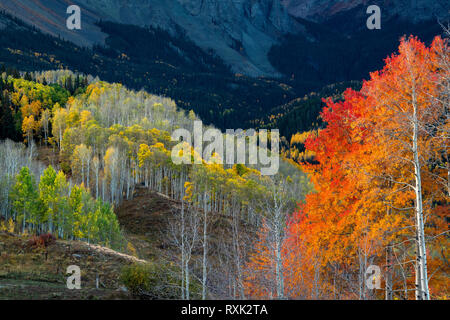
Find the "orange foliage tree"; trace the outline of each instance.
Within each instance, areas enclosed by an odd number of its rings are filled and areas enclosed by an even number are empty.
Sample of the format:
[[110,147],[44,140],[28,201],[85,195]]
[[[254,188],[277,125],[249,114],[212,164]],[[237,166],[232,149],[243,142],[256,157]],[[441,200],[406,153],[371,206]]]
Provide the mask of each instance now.
[[[416,299],[441,298],[448,293],[448,220],[449,216],[448,161],[448,103],[443,92],[448,76],[443,64],[448,63],[448,44],[438,36],[429,48],[415,38],[401,39],[399,53],[389,57],[383,70],[371,74],[371,79],[365,82],[360,92],[348,89],[342,102],[325,101],[327,105],[321,114],[326,126],[317,136],[310,136],[305,143],[306,149],[314,152],[316,162],[303,164],[303,170],[308,173],[315,189],[292,216],[286,228],[288,236],[284,244],[283,252],[286,296],[299,298],[334,299],[372,299],[384,297],[388,299],[409,299],[415,295]],[[250,269],[265,270],[273,262],[260,256],[268,253],[258,243],[248,265]],[[253,273],[247,284],[249,295],[268,298],[264,283],[255,279],[259,273]],[[368,271],[374,266],[379,267],[380,290],[373,289],[377,279],[368,278]]]

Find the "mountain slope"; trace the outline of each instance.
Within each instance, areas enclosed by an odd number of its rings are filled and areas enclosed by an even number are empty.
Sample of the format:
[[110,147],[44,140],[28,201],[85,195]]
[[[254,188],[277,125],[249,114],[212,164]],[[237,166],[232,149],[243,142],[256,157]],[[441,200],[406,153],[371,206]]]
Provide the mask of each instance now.
[[[267,75],[277,75],[276,71],[270,64],[267,58],[267,53],[280,35],[289,32],[295,32],[299,30],[299,26],[287,13],[285,9],[278,0],[262,0],[258,1],[244,0],[144,0],[119,0],[77,0],[73,1],[57,0],[3,0],[0,4],[0,8],[52,35],[57,35],[81,45],[91,45],[104,42],[105,36],[94,23],[100,20],[144,26],[159,27],[174,34],[178,29],[184,30],[189,38],[206,51],[211,49],[233,67],[233,71],[254,76]],[[76,4],[81,7],[82,31],[71,31],[66,28],[66,7],[71,4]]]
[[83,7],[82,12],[82,30],[69,30],[66,26],[66,19],[68,16],[66,13],[67,7],[72,4],[72,1],[62,0],[41,1],[37,0],[2,0],[0,3],[0,9],[34,26],[43,32],[56,37],[60,36],[64,39],[71,41],[81,46],[91,46],[95,43],[103,43],[107,35],[102,33],[99,27],[94,24],[102,17],[87,7]]
[[[323,1],[248,1],[187,0],[153,1],[100,1],[76,0],[82,6],[82,31],[68,31],[65,26],[67,0],[3,0],[0,7],[36,26],[35,30],[0,13],[0,62],[24,71],[66,68],[98,76],[108,81],[120,82],[134,89],[142,89],[173,98],[182,109],[195,111],[208,125],[212,123],[221,129],[259,127],[260,120],[270,117],[279,106],[293,105],[290,101],[330,84],[367,78],[368,74],[381,66],[384,58],[396,49],[400,36],[414,34],[426,43],[443,30],[435,19],[412,22],[397,15],[387,18],[383,17],[381,30],[367,30],[364,1],[336,1],[332,11]],[[386,12],[387,17],[406,6],[405,0],[393,3]],[[437,0],[420,18],[430,18],[443,3]],[[61,36],[81,45],[92,45],[92,48],[84,48],[55,37],[50,34]],[[308,4],[306,12],[292,11],[296,4]],[[314,19],[314,14],[323,15],[324,22],[312,22],[302,18]],[[412,8],[401,13],[405,18],[415,12]],[[287,7],[294,18],[289,17],[280,3]],[[422,1],[416,1],[416,9],[427,4]],[[265,77],[253,77],[262,74],[271,75],[270,80]],[[141,27],[150,24],[161,28]],[[123,20],[134,25],[117,23]],[[441,9],[440,13],[443,17],[447,12]]]
[[367,16],[365,10],[370,5],[377,5],[380,7],[383,19],[389,19],[397,15],[400,17],[405,18],[412,22],[417,22],[429,19],[433,17],[443,17],[448,16],[449,4],[447,0],[390,0],[298,0],[281,0],[282,4],[286,7],[290,15],[317,22],[323,22],[335,16],[359,7],[358,12],[355,12],[357,17],[363,15]]
[[[0,231],[0,299],[119,299],[130,299],[129,294],[121,290],[122,285],[119,280],[121,269],[125,266],[135,263],[141,263],[145,261],[107,248],[78,241],[68,241],[58,240],[45,247],[34,247],[29,245],[29,237],[21,236],[6,232]],[[71,265],[79,266],[82,274],[81,285],[82,290],[69,290],[66,286],[66,268]],[[100,286],[96,289],[96,280],[98,276]]]
[[[101,20],[144,27],[150,26],[168,31],[173,36],[183,33],[192,41],[206,52],[212,51],[236,72],[254,77],[263,76],[278,77],[282,76],[279,69],[268,59],[268,54],[273,46],[278,44],[288,34],[298,34],[310,39],[314,37],[299,18],[322,24],[330,31],[336,30],[347,35],[365,29],[367,16],[366,7],[372,4],[378,4],[382,11],[382,24],[385,29],[384,22],[396,17],[411,23],[417,23],[432,19],[448,17],[448,5],[446,0],[429,1],[425,0],[379,0],[375,1],[359,0],[173,0],[46,0],[3,0],[0,4],[1,9],[51,35],[60,36],[81,46],[103,45],[107,36],[96,23]],[[67,30],[65,21],[67,17],[66,10],[70,4],[78,4],[81,8],[82,30]]]
[[134,26],[105,22],[99,24],[107,35],[106,46],[95,46],[91,49],[78,47],[74,44],[42,33],[9,16],[0,13],[0,64],[5,64],[23,71],[33,71],[57,69],[69,69],[99,77],[110,82],[120,82],[131,88],[139,90],[143,88],[149,92],[173,98],[180,107],[188,111],[192,110],[201,117],[204,122],[209,124],[213,123],[221,129],[231,128],[250,127],[250,120],[254,119],[255,114],[263,114],[272,108],[293,99],[297,94],[290,86],[281,81],[253,78],[232,74],[224,65],[222,61],[213,55],[205,52],[184,36],[172,36],[163,30],[142,28]]

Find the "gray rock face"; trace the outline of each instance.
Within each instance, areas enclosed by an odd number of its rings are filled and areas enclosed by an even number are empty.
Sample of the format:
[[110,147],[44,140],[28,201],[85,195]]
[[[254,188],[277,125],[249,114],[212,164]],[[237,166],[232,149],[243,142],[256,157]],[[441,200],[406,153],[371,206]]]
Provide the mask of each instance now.
[[[288,32],[298,31],[297,24],[288,14],[286,10],[278,0],[163,0],[157,5],[157,1],[151,1],[153,6],[159,8],[158,13],[164,12],[167,17],[163,23],[163,27],[170,28],[176,24],[186,30],[188,36],[201,47],[207,49],[212,49],[228,63],[232,66],[235,72],[256,76],[263,75],[276,75],[276,72],[267,59],[267,54],[271,47],[277,40],[279,36]],[[161,26],[160,22],[151,19],[149,24]]]
[[416,22],[434,17],[447,17],[450,9],[450,0],[281,0],[282,4],[286,7],[290,15],[318,22],[326,20],[336,14],[342,12],[352,9],[360,5],[368,6],[374,4],[379,6],[383,16],[388,18],[396,15]]
[[277,75],[275,70],[268,61],[267,54],[271,47],[281,35],[290,32],[297,32],[300,28],[293,18],[288,14],[286,8],[280,4],[280,0],[74,0],[70,3],[79,5],[82,10],[82,31],[71,31],[66,29],[65,24],[67,1],[61,0],[1,0],[0,9],[3,9],[51,34],[60,36],[81,45],[90,45],[103,42],[105,37],[94,24],[98,19],[143,26],[157,26],[170,31],[176,31],[176,25],[186,30],[187,36],[203,49],[212,49],[230,65],[236,72],[254,76],[269,75]]
[[94,23],[100,19],[99,15],[88,8],[82,8],[82,30],[71,30],[67,29],[66,24],[68,2],[63,0],[33,1],[35,0],[0,0],[0,10],[3,10],[12,15],[19,18],[27,23],[35,26],[42,31],[51,35],[56,36],[60,35],[64,39],[74,42],[82,46],[90,46],[94,43],[102,43],[106,37]]

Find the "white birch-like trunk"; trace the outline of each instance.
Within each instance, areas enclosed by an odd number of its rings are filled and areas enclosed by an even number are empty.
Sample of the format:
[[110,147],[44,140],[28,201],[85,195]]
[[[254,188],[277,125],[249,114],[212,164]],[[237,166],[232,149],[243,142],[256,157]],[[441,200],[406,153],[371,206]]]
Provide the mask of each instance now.
[[202,271],[202,300],[206,300],[207,287],[206,289],[207,273],[207,212],[206,208],[207,206],[206,195],[206,191],[203,196],[204,200],[203,210],[204,214],[203,220],[203,250]]
[[423,215],[423,209],[421,177],[421,168],[418,150],[418,133],[419,129],[418,127],[417,108],[415,88],[413,88],[413,149],[412,147],[415,177],[415,188],[414,188],[416,200],[415,207],[416,219],[417,237],[418,247],[417,258],[419,277],[419,282],[420,286],[415,290],[422,290],[418,296],[416,293],[416,297],[421,296],[423,300],[429,300],[428,278],[427,273],[427,263],[425,239]]

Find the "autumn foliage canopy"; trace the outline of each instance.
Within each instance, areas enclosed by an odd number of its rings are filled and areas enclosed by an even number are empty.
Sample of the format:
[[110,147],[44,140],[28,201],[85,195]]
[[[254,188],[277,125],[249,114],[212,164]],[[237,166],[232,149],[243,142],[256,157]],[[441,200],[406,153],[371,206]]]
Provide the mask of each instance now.
[[[449,53],[446,41],[437,37],[429,47],[415,38],[402,39],[397,53],[387,58],[383,69],[372,73],[359,92],[349,89],[345,93],[342,101],[327,100],[321,115],[326,127],[310,136],[305,143],[306,149],[315,155],[315,163],[302,163],[302,169],[308,173],[315,189],[288,219],[283,246],[283,269],[285,297],[323,299],[368,299],[383,298],[389,294],[392,299],[414,299],[416,236],[415,203],[413,153],[413,138],[417,143],[418,160],[420,164],[421,184],[430,294],[431,298],[444,298],[449,291],[448,237],[449,201],[449,173],[450,167],[448,155],[449,129]],[[259,276],[258,270],[269,270],[275,262],[262,257],[272,256],[261,238],[247,266],[246,293],[255,298],[276,297],[276,292],[267,282],[270,276]],[[381,269],[379,290],[369,290],[366,271],[373,264]],[[417,136],[413,136],[412,119],[417,119]]]

